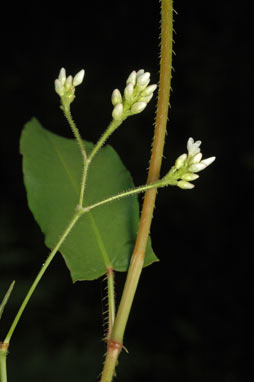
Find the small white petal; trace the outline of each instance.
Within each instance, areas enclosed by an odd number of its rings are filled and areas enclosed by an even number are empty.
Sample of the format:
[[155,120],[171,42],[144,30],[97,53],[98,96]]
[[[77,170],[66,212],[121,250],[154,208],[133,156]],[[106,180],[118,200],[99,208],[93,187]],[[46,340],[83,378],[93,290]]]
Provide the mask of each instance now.
[[119,90],[120,89],[115,89],[112,93],[111,99],[113,106],[117,105],[117,104],[122,102],[122,96]]
[[138,102],[134,103],[131,109],[131,113],[133,114],[137,114],[140,113],[146,108],[147,104],[146,102]]
[[189,166],[188,169],[189,172],[193,172],[195,173],[201,171],[207,167],[204,163],[200,162],[201,163],[196,163]]
[[185,153],[181,155],[176,159],[175,164],[175,166],[177,169],[181,169],[179,168],[183,167],[184,164],[187,158],[187,154]]
[[125,87],[124,91],[124,95],[126,100],[129,101],[131,100],[133,95],[134,89],[134,87],[132,83],[130,83]]
[[188,182],[184,180],[181,180],[177,182],[177,186],[183,189],[193,189],[194,187],[194,185],[193,184]]
[[114,108],[112,114],[113,119],[116,120],[120,120],[122,119],[123,111],[123,105],[122,103],[118,103]]
[[187,144],[187,148],[189,155],[194,155],[200,152],[199,146],[201,145],[201,141],[196,141],[195,143],[193,139],[191,136],[188,140]]
[[201,161],[201,163],[207,166],[208,166],[215,161],[216,157],[214,156],[212,157],[210,157],[205,159]]
[[136,71],[132,71],[130,75],[128,77],[126,82],[127,86],[130,82],[131,83],[133,84],[134,87],[136,83],[136,73],[137,75]]
[[62,67],[59,73],[59,74],[58,78],[62,85],[64,85],[64,84],[66,80],[66,72],[65,68]]
[[84,69],[80,70],[74,77],[73,81],[73,85],[74,87],[80,85],[83,81],[85,73]]

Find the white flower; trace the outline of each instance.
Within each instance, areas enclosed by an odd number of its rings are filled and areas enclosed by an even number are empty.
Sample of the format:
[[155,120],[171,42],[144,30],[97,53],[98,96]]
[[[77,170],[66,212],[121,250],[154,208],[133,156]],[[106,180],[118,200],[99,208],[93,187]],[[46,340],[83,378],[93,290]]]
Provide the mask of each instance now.
[[187,145],[188,154],[190,155],[194,155],[200,152],[200,150],[199,146],[201,145],[201,141],[196,141],[195,143],[193,139],[191,136],[188,140]]

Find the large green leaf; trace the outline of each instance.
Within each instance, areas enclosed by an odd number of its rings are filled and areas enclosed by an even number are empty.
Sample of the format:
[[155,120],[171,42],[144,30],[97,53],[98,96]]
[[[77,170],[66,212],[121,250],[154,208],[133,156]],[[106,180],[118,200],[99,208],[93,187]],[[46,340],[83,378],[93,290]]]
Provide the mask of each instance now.
[[[45,243],[51,249],[55,246],[59,238],[71,219],[78,201],[82,169],[82,158],[77,144],[75,140],[63,138],[52,133],[41,127],[38,121],[34,119],[26,124],[21,137],[21,152],[23,156],[23,171],[29,206],[35,218],[45,235]],[[71,273],[73,281],[82,280],[91,280],[97,278],[106,272],[107,267],[112,267],[118,271],[126,271],[134,245],[139,221],[139,207],[137,197],[132,196],[97,208],[82,216],[62,245],[60,250]],[[112,147],[106,145],[97,154],[90,166],[85,193],[85,205],[89,205],[110,196],[133,187],[131,176]],[[145,265],[148,265],[157,260],[149,242],[147,247]],[[92,150],[93,144],[85,142],[88,153]]]

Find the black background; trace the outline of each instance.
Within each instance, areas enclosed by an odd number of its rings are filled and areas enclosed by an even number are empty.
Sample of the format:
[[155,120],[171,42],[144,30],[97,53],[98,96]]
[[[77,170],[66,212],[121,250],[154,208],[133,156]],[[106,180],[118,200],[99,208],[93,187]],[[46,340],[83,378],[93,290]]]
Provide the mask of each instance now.
[[[246,347],[249,333],[246,327],[247,303],[253,294],[248,283],[252,264],[252,234],[251,191],[254,163],[251,133],[252,94],[250,85],[252,80],[251,41],[248,10],[231,2],[175,2],[175,52],[171,107],[162,173],[166,171],[178,155],[184,152],[188,137],[202,140],[202,151],[205,157],[216,155],[217,159],[201,176],[192,192],[170,188],[159,191],[151,233],[154,251],[162,261],[144,270],[126,331],[125,343],[130,355],[122,354],[117,372],[119,381],[221,381],[226,382],[243,381],[248,360]],[[66,5],[54,3],[57,9],[38,3],[6,8],[2,15],[8,24],[1,23],[1,167],[1,223],[0,298],[4,294],[12,280],[16,279],[16,285],[0,324],[0,339],[3,340],[12,318],[48,252],[39,228],[28,209],[22,175],[19,139],[23,125],[34,115],[49,130],[69,138],[71,134],[59,108],[58,96],[54,92],[53,82],[63,65],[70,75],[85,67],[86,73],[84,84],[78,88],[72,112],[86,140],[96,141],[110,120],[112,108],[110,100],[112,90],[117,87],[123,89],[128,73],[141,68],[151,72],[152,84],[158,81],[159,59],[159,30],[160,10],[158,1],[142,2],[121,2],[112,0],[107,2],[71,3]],[[101,280],[73,284],[60,254],[54,261],[31,300],[12,338],[8,360],[9,381],[97,381],[104,353],[102,315],[105,283]],[[156,100],[141,114],[129,120],[109,139],[132,174],[136,185],[144,184],[149,160]],[[125,275],[116,276],[118,302]]]

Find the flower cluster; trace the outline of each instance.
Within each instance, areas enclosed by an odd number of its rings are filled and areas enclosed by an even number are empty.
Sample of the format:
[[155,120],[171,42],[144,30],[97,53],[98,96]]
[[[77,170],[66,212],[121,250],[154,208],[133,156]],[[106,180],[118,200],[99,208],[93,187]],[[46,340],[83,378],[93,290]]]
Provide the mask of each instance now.
[[193,138],[189,138],[187,144],[187,148],[188,154],[186,153],[182,154],[176,159],[175,164],[164,178],[162,178],[162,185],[169,185],[167,184],[175,185],[183,189],[191,189],[195,186],[190,182],[195,180],[200,177],[197,173],[203,170],[212,163],[213,163],[216,158],[214,156],[202,160],[202,154],[200,150],[201,141],[194,141]]
[[66,79],[66,72],[65,68],[61,68],[58,78],[55,81],[55,90],[57,94],[61,97],[62,102],[64,106],[69,106],[73,101],[75,97],[74,92],[75,94],[75,87],[81,84],[82,83],[84,78],[85,72],[83,69],[77,73],[74,77],[74,79],[70,74]]
[[117,88],[113,91],[111,100],[114,107],[112,114],[113,119],[121,121],[128,117],[128,116],[140,113],[145,109],[148,103],[151,99],[155,90],[156,90],[157,86],[156,84],[152,85],[149,85],[150,79],[150,73],[145,71],[142,69],[138,71],[139,72],[134,71],[130,74],[126,82],[126,86],[124,90],[124,94],[122,98],[121,92]]

